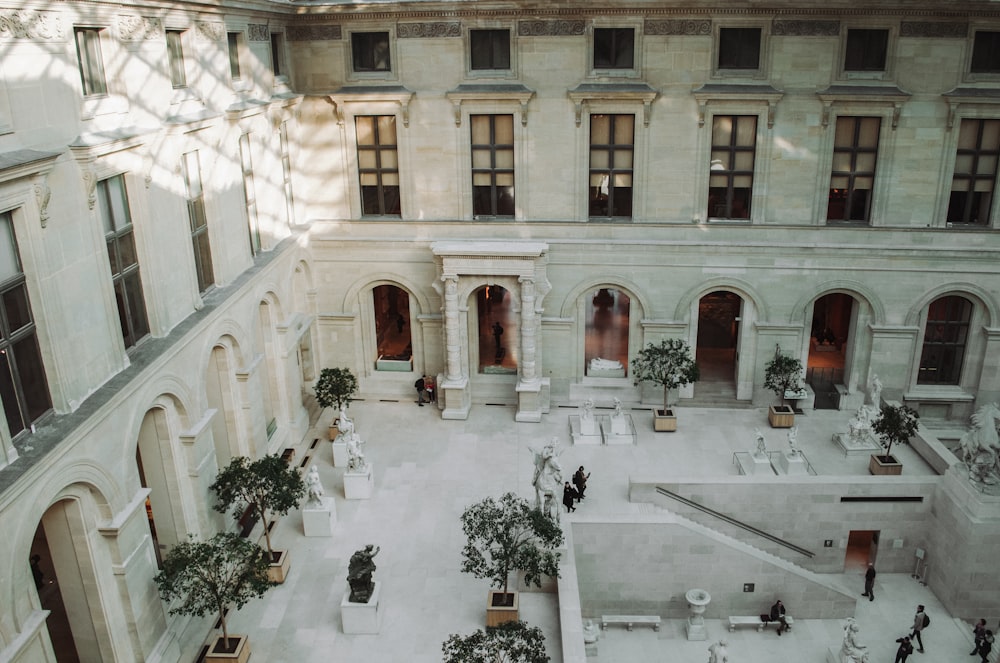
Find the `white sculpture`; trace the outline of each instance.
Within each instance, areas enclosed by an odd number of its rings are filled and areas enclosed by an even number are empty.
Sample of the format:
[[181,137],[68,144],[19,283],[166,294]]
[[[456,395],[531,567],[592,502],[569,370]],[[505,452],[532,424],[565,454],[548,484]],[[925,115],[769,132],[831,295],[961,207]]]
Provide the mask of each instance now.
[[592,644],[597,642],[599,638],[599,630],[596,623],[591,619],[584,620],[583,631],[583,636],[585,644]]
[[592,398],[588,398],[582,405],[580,417],[580,433],[586,435],[592,435],[597,433],[597,423],[594,417],[595,402]]
[[881,411],[881,400],[882,384],[877,374],[874,374],[869,385],[869,395],[871,400],[871,404],[875,409],[876,413]]
[[842,663],[869,663],[867,647],[860,645],[857,641],[857,636],[859,628],[856,622],[853,618],[847,618],[847,624],[844,629],[844,637],[840,653]]
[[592,358],[589,363],[589,368],[592,370],[620,370],[624,368],[622,363],[619,361],[606,359],[599,357]]
[[558,437],[553,437],[540,451],[531,449],[534,455],[534,464],[535,468],[532,483],[536,492],[536,508],[547,514],[554,520],[558,522],[560,518],[560,499],[563,486],[562,469],[558,459],[559,451],[559,441]]
[[791,454],[798,455],[800,451],[797,445],[797,436],[798,430],[796,426],[794,426],[788,429],[788,442],[790,449]]
[[362,472],[366,469],[367,465],[364,453],[361,451],[361,447],[364,443],[357,433],[353,432],[346,436],[346,440],[348,455],[348,471],[355,472]]
[[765,440],[764,436],[760,428],[755,428],[755,438],[756,448],[755,455],[762,456],[767,456],[767,452]]
[[710,656],[708,663],[728,663],[727,641],[723,639],[716,643],[713,643],[708,649]]
[[353,433],[355,428],[353,422],[346,413],[346,404],[340,407],[340,412],[337,423],[339,433],[338,437],[344,436],[348,436]]
[[624,416],[622,409],[622,404],[619,398],[615,397],[614,400],[614,410],[611,416],[613,418],[623,418]]
[[307,505],[322,505],[322,498],[324,495],[324,490],[320,480],[317,466],[313,464],[307,473],[305,480],[307,491]]
[[871,429],[873,422],[877,415],[877,410],[871,405],[861,405],[858,409],[856,415],[849,420],[849,437],[856,443],[860,442],[873,436]]

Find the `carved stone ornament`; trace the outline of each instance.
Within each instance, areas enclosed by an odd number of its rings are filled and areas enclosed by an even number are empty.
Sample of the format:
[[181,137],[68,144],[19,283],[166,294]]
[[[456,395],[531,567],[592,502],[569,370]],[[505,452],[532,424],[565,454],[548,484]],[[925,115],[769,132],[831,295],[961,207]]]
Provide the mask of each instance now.
[[155,40],[164,36],[161,20],[156,17],[149,17],[129,15],[118,15],[118,29],[119,37],[122,41],[129,42],[149,40]]
[[88,205],[89,209],[93,210],[97,201],[96,192],[96,185],[98,180],[96,172],[94,171],[92,167],[86,167],[83,171],[82,175],[87,196]]
[[248,26],[248,41],[253,42],[266,42],[270,40],[269,28],[267,24],[258,24],[250,23]]
[[644,22],[643,32],[647,35],[672,35],[695,36],[707,36],[711,35],[711,20],[707,19],[698,19],[654,20],[651,19]]
[[47,209],[51,196],[51,190],[47,183],[47,179],[44,179],[34,184],[34,191],[39,210],[40,220],[40,224],[42,228],[46,227],[50,217]]
[[517,25],[519,36],[576,36],[583,35],[585,30],[585,20],[533,20],[519,21]]
[[342,40],[342,29],[340,25],[298,25],[296,26],[288,26],[286,33],[286,38],[290,41],[319,41]]
[[840,36],[840,22],[835,20],[789,20],[775,19],[772,25],[771,34],[779,36],[810,36],[819,37]]
[[52,11],[12,10],[0,10],[0,39],[23,39],[47,41],[63,40],[65,36],[61,13]]
[[430,38],[453,37],[461,37],[461,25],[457,22],[427,22],[425,23],[398,23],[396,33],[399,38]]
[[913,22],[905,21],[901,23],[900,33],[901,37],[940,38],[945,38],[966,39],[969,31],[969,25],[965,23],[941,22]]
[[213,42],[222,41],[225,36],[225,27],[223,23],[209,22],[200,21],[195,23],[196,33],[200,40]]

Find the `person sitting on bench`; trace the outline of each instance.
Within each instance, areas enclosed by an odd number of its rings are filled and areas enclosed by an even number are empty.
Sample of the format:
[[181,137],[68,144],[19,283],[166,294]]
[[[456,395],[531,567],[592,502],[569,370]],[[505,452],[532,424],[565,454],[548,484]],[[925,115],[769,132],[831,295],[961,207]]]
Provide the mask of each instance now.
[[771,607],[770,614],[770,620],[773,621],[780,622],[777,631],[778,636],[780,636],[784,630],[788,630],[789,628],[785,616],[786,609],[780,599]]

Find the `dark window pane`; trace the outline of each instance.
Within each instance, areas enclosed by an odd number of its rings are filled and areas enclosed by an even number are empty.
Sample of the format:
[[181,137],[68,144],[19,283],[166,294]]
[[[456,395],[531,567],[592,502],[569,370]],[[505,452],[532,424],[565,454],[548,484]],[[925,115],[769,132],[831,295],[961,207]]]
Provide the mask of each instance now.
[[130,329],[128,311],[126,305],[126,296],[124,283],[118,280],[114,285],[115,296],[121,330],[124,341],[126,347],[131,347],[135,344],[135,340],[132,336]]
[[241,77],[241,73],[239,55],[239,37],[240,33],[234,32],[227,33],[228,50],[231,78],[238,81]]
[[212,257],[207,232],[195,237],[195,243],[196,259],[199,266],[198,272],[199,290],[202,292],[214,283],[214,279]]
[[51,408],[47,386],[36,336],[32,335],[14,344],[14,354],[17,364],[17,370],[25,400],[28,421],[35,421]]
[[7,350],[0,350],[0,399],[3,403],[5,416],[10,434],[13,438],[27,428],[21,413],[19,405],[19,399],[15,387]]
[[6,332],[9,337],[22,328],[32,323],[31,313],[29,308],[27,291],[24,285],[21,284],[2,293],[4,309],[6,317],[7,328]]
[[719,50],[718,69],[728,69],[755,70],[759,68],[761,32],[760,28],[721,28],[719,36]]
[[633,69],[634,55],[634,30],[629,28],[594,28],[594,69]]
[[1000,32],[984,31],[976,31],[970,69],[972,73],[1000,73]]
[[972,309],[972,303],[960,296],[946,296],[934,301],[928,308],[927,319],[924,332],[924,340],[918,374],[918,384],[958,384],[960,379]]
[[351,34],[353,63],[354,71],[359,72],[373,72],[390,71],[389,37],[387,32],[365,32]]
[[505,187],[497,187],[498,198],[496,215],[500,216],[514,216],[514,186],[507,186]]
[[850,29],[848,33],[844,67],[846,71],[884,71],[885,67],[888,42],[888,31],[877,29]]
[[471,30],[470,34],[471,48],[471,70],[508,70],[510,66],[510,42],[508,30]]
[[129,307],[130,319],[132,330],[133,343],[146,336],[149,332],[149,327],[146,312],[140,277],[137,271],[125,277],[124,281],[125,287],[125,292],[128,299]]

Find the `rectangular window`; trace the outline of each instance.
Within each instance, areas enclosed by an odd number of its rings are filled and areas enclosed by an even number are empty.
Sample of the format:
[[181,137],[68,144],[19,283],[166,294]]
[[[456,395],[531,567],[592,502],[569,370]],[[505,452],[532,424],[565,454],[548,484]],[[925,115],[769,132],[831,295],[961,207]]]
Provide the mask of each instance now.
[[889,31],[885,29],[848,29],[845,56],[844,70],[848,72],[881,72],[885,70],[888,46]]
[[292,187],[292,174],[290,156],[290,150],[288,136],[287,121],[281,123],[279,135],[283,182],[283,189],[285,197],[286,215],[286,220],[289,226],[294,225],[294,203]]
[[928,310],[918,376],[918,384],[959,384],[968,336],[972,309],[972,303],[960,296],[945,296],[931,303]]
[[389,40],[389,32],[356,32],[351,34],[352,58],[354,72],[386,72],[391,71]]
[[985,225],[989,223],[993,192],[997,176],[997,163],[1000,158],[1000,120],[964,119],[961,124],[947,216],[948,223]]
[[51,409],[51,400],[43,365],[24,275],[21,265],[14,233],[12,213],[0,214],[0,387],[0,398],[11,437],[17,437]]
[[749,219],[751,202],[755,155],[757,116],[715,116],[713,120],[711,157],[709,179],[709,190],[708,213],[711,218],[724,219]]
[[595,28],[593,36],[593,69],[632,69],[634,65],[634,47],[635,43],[634,28]]
[[828,221],[869,222],[881,118],[876,117],[837,117],[833,159],[827,216]]
[[756,70],[760,68],[761,28],[720,28],[719,35],[718,60],[718,69],[737,70]]
[[261,237],[256,199],[251,153],[251,145],[250,134],[248,133],[240,136],[239,144],[243,183],[244,196],[248,219],[251,253],[256,256],[261,250]]
[[589,217],[617,217],[632,218],[633,161],[634,155],[634,115],[613,115],[595,114],[590,116],[589,210]]
[[183,155],[183,173],[185,180],[189,220],[199,292],[205,292],[214,282],[214,276],[211,252],[200,169],[198,151],[192,151]]
[[510,34],[508,29],[490,29],[488,30],[470,30],[470,69],[475,70],[510,70]]
[[178,30],[166,30],[166,38],[169,68],[171,83],[174,88],[182,88],[187,87],[185,65],[182,42],[183,40],[183,32]]
[[396,133],[396,118],[392,116],[359,116],[355,118],[356,124],[359,171],[363,215],[400,216],[399,174],[398,167]]
[[472,115],[470,119],[471,127],[472,176],[473,194],[473,214],[477,216],[514,217],[514,158],[513,115]]
[[242,33],[238,32],[229,32],[227,35],[229,61],[230,68],[231,80],[236,81],[241,80],[240,53],[240,43],[242,39]]
[[975,35],[970,69],[971,73],[1000,73],[1000,32],[988,31],[977,31]]
[[124,176],[119,175],[97,183],[97,194],[121,329],[126,348],[134,347],[138,341],[150,333],[140,277],[138,258],[129,208]]
[[271,60],[272,71],[275,77],[286,75],[284,63],[284,38],[283,33],[270,32]]
[[106,95],[108,91],[104,68],[100,42],[101,28],[75,28],[74,32],[83,92],[84,96]]

